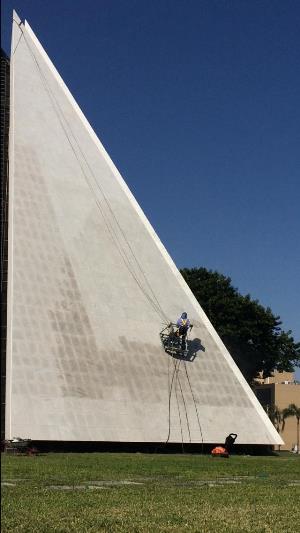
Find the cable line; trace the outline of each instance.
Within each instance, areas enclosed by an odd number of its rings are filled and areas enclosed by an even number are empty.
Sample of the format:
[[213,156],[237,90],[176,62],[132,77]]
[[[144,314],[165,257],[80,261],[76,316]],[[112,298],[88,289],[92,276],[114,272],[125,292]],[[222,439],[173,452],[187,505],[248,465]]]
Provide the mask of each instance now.
[[[31,47],[21,26],[20,27],[22,34],[19,39],[16,47],[14,53],[16,52],[22,36],[31,55],[35,63],[43,85],[53,107],[54,112],[65,135],[68,143],[77,161],[82,173],[82,175],[87,184],[110,237],[122,259],[126,268],[131,275],[146,299],[160,318],[169,323],[170,321],[163,309],[137,257],[135,252],[114,212],[102,186],[80,145],[65,114],[53,92]],[[171,428],[171,403],[172,391],[175,378],[175,390],[183,447],[183,433],[181,416],[177,391],[177,384],[179,385],[185,412],[186,420],[190,443],[191,441],[191,436],[186,404],[180,379],[179,374],[181,360],[174,362],[174,367],[171,382],[168,369],[168,435],[165,444],[167,444],[170,438]],[[193,391],[191,385],[185,362],[185,370],[195,407],[203,447],[203,438],[199,415]],[[105,213],[105,207],[106,205],[107,213]]]
[[[171,322],[164,312],[157,297],[144,272],[138,260],[130,243],[112,209],[103,189],[98,181],[96,176],[87,159],[58,101],[50,87],[37,59],[30,46],[24,34],[24,39],[28,49],[33,58],[43,85],[47,93],[55,113],[72,151],[78,163],[84,178],[90,190],[110,236],[120,255],[126,267],[144,295],[156,313],[168,323]],[[123,238],[123,242],[127,245],[127,253],[121,242],[116,230],[106,215],[97,195],[94,185],[100,193],[119,231]],[[169,440],[171,428],[170,412],[172,391],[174,375],[173,376],[168,400],[169,406],[169,427],[167,441]],[[134,263],[142,276],[150,293],[145,289],[134,268]],[[89,174],[93,178],[94,184],[93,186],[86,171],[87,167]],[[133,265],[129,257],[130,253],[133,260]],[[86,168],[83,165],[83,161],[85,162]],[[78,152],[81,154],[80,160]],[[75,149],[76,144],[77,150]]]
[[203,452],[203,448],[204,444],[203,437],[202,429],[199,416],[197,405],[194,394],[191,384],[187,368],[186,361],[184,361],[184,365],[187,378],[191,392],[195,408],[198,424],[200,430],[202,449],[202,454]]
[[175,391],[177,406],[179,417],[180,429],[181,433],[182,449],[182,453],[184,453],[184,444],[183,431],[182,426],[181,415],[179,403],[177,391],[177,381],[176,379],[175,386]]
[[176,374],[177,361],[174,363],[173,361],[174,368],[172,376],[171,383],[169,387],[168,398],[168,433],[167,438],[165,442],[165,445],[169,442],[171,430],[171,401],[172,389],[174,380],[175,372]]
[[[57,100],[53,94],[37,60],[24,34],[23,33],[25,42],[35,62],[44,87],[47,92],[53,107],[54,111],[65,134],[71,148],[77,160],[83,175],[92,193],[97,206],[105,223],[106,227],[126,266],[142,292],[159,316],[165,320],[169,321],[160,304],[145,274],[127,238],[114,213],[101,185],[99,184],[94,172],[86,158],[76,137]],[[127,253],[122,245],[114,228],[107,218],[99,201],[95,190],[89,179],[81,162],[76,152],[68,132],[67,126],[86,165],[95,182],[96,186],[101,194],[106,205],[114,220],[137,267],[145,281],[152,295],[152,298],[146,291],[134,270]]]
[[[182,388],[179,376],[178,379],[178,381],[180,389],[183,402],[185,412],[187,427],[189,436],[189,440],[191,444],[191,438],[190,427],[187,410],[186,404]],[[181,360],[180,361],[181,363]]]

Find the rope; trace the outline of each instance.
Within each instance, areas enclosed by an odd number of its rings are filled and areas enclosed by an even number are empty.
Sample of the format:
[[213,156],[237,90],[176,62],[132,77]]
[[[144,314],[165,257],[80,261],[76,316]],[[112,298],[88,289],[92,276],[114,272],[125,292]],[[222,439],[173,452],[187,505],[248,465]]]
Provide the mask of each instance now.
[[[199,428],[201,437],[201,444],[202,452],[203,454],[204,445],[202,428],[199,415],[197,404],[191,383],[187,367],[186,361],[184,361],[184,366],[187,379],[192,396],[193,401],[195,409]],[[177,367],[175,366],[174,370],[176,370],[175,392],[176,392],[177,380],[179,385],[183,401],[186,418],[187,425],[189,436],[190,444],[191,442],[191,436],[187,410],[184,396],[179,376],[180,365],[181,361],[180,359]],[[188,336],[190,332],[188,332],[186,342],[188,341]],[[181,417],[179,413],[180,421],[180,427],[181,425]],[[176,393],[177,405],[178,403],[178,398]],[[183,435],[182,437],[182,447],[183,445]],[[182,433],[182,426],[181,428],[181,435]],[[170,417],[170,411],[169,414]],[[179,410],[179,405],[178,408]],[[170,425],[170,420],[169,423]]]
[[12,55],[14,55],[18,47],[22,37],[23,37],[24,33],[23,35],[23,31],[20,24],[19,27],[21,31],[21,33],[17,43],[12,53]]
[[168,401],[168,433],[167,438],[165,442],[165,446],[169,442],[171,429],[171,400],[172,390],[174,379],[175,374],[177,365],[177,360],[174,365],[174,368],[172,376],[171,383],[169,388]]
[[[101,214],[109,233],[121,256],[128,270],[149,302],[160,317],[168,320],[148,280],[139,263],[129,242],[116,217],[110,205],[102,188],[98,182],[95,175],[86,158],[60,106],[48,85],[47,81],[41,70],[40,66],[26,39],[25,34],[24,37],[25,42],[35,62],[43,84],[47,92],[56,115],[69,143],[70,146],[78,162],[84,177],[92,193],[97,206]],[[124,240],[127,245],[130,252],[147,285],[151,292],[154,300],[147,293],[131,267],[130,261],[124,249],[121,245],[115,230],[106,218],[102,207],[96,195],[94,188],[91,184],[71,141],[69,134],[62,120],[63,118],[70,131],[81,154],[105,202],[122,235]],[[61,114],[61,117],[58,112],[59,110]]]
[[172,376],[171,385],[169,389],[168,406],[168,434],[167,439],[165,442],[165,446],[169,442],[171,430],[171,400],[174,377],[176,374],[175,385],[175,391],[178,408],[179,412],[180,424],[182,440],[182,448],[183,446],[183,433],[182,428],[181,417],[179,407],[179,403],[176,388],[178,382],[184,407],[185,414],[188,432],[189,434],[189,440],[191,443],[191,437],[190,428],[187,410],[186,404],[182,387],[179,375],[181,360],[176,360],[174,364],[174,368]]
[[[189,435],[189,440],[191,444],[191,437],[189,421],[188,416],[186,404],[182,388],[179,376],[178,379],[178,381],[180,389],[183,402],[185,412],[187,427]],[[181,363],[181,360],[180,361]]]
[[[22,36],[23,36],[29,51],[33,58],[36,65],[44,87],[47,92],[56,115],[69,143],[71,149],[80,167],[83,176],[92,194],[98,209],[101,214],[108,232],[122,259],[126,267],[148,301],[159,316],[168,322],[170,321],[164,312],[156,295],[150,283],[137,258],[135,253],[112,208],[107,198],[103,189],[97,179],[95,174],[88,161],[66,117],[53,93],[50,88],[35,55],[32,50],[21,27],[22,33],[20,37],[13,53],[15,53]],[[171,383],[169,384],[168,405],[168,435],[165,444],[167,444],[170,438],[171,426],[171,399],[174,380],[176,374],[175,387],[175,391],[179,415],[182,440],[183,447],[183,435],[180,410],[177,392],[177,383],[179,384],[185,412],[190,442],[191,438],[189,423],[187,412],[186,404],[180,380],[178,373],[181,360],[179,364],[175,363]],[[132,265],[127,253],[122,245],[115,229],[105,214],[98,198],[95,190],[80,160],[70,137],[69,132],[72,136],[79,151],[109,211],[125,243],[133,260]],[[195,407],[203,445],[203,440],[202,431],[195,399],[185,363],[185,369]],[[146,291],[133,268],[133,264],[135,264],[150,292],[152,296]],[[169,380],[169,368],[168,370],[168,382]]]
[[[163,311],[161,306],[154,292],[147,279],[145,274],[142,270],[130,244],[129,243],[119,223],[114,214],[102,188],[99,184],[71,128],[62,111],[60,106],[52,92],[38,62],[24,34],[24,40],[31,55],[35,63],[43,85],[46,91],[62,129],[67,139],[71,149],[80,167],[83,176],[93,194],[93,197],[113,242],[117,248],[125,265],[136,282],[142,292],[153,308],[159,316],[164,318],[168,323],[170,321]],[[125,251],[120,244],[115,230],[107,218],[99,201],[92,185],[72,142],[66,127],[67,125],[77,146],[89,170],[93,177],[97,187],[100,192],[122,235],[133,257],[135,262],[143,276],[154,297],[154,300],[149,296],[140,282],[132,268]],[[169,395],[169,427],[167,443],[170,437],[171,426],[170,417],[170,410],[171,398],[174,376],[173,374]]]
[[184,453],[184,446],[183,431],[182,426],[181,415],[180,410],[178,397],[177,390],[177,385],[178,381],[176,378],[175,386],[175,390],[177,406],[179,416],[180,428],[181,433],[182,449],[182,453]]
[[187,378],[191,392],[195,408],[198,424],[200,430],[201,440],[202,454],[204,445],[202,429],[199,416],[197,405],[193,391],[190,380],[188,372],[187,367],[186,361],[184,361],[184,366]]

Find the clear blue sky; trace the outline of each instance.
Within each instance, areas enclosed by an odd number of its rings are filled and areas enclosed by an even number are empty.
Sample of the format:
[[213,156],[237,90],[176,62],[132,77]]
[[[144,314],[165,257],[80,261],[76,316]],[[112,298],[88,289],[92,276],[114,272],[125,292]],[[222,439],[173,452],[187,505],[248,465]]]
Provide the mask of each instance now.
[[300,10],[300,0],[64,0],[49,2],[42,0],[6,0],[2,8],[3,46],[9,52],[12,8],[29,22],[150,220],[178,267],[204,266],[230,276],[234,285],[244,294],[249,293],[282,318],[284,329],[292,329],[295,339],[300,340]]

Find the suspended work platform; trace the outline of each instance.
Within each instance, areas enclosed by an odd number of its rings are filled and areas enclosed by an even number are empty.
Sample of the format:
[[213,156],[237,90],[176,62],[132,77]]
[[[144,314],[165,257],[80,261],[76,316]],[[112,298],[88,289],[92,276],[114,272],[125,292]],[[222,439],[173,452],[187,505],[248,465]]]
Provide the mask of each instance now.
[[[173,356],[183,357],[187,357],[189,353],[191,343],[188,338],[188,332],[186,338],[179,335],[179,329],[176,323],[169,323],[160,333],[161,341],[165,352]],[[189,326],[189,331],[191,330],[193,326]]]

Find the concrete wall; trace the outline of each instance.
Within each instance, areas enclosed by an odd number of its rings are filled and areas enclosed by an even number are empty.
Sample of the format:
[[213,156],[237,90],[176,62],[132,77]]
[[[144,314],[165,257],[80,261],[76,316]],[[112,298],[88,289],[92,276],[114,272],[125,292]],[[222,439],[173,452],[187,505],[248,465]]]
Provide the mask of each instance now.
[[[287,407],[293,403],[300,407],[300,384],[275,384],[274,399],[275,403],[281,410]],[[290,418],[286,419],[284,430],[280,432],[281,435],[284,441],[284,446],[282,446],[282,449],[287,449],[291,450],[297,441],[297,421],[295,417]]]
[[0,348],[1,370],[1,441],[5,436],[5,404],[6,372],[6,334],[7,312],[7,265],[8,243],[7,237],[8,227],[8,148],[9,126],[9,96],[10,88],[9,84],[10,72],[9,60],[1,48],[1,80],[0,125],[1,129],[0,142],[0,155],[1,175],[0,186],[1,234],[1,275],[0,290],[1,294],[0,299]]
[[[300,384],[292,383],[287,384],[281,383],[272,383],[256,386],[255,389],[259,399],[266,409],[270,406],[276,406],[281,411],[286,408],[291,404],[294,404],[300,407]],[[297,442],[297,422],[296,417],[291,417],[285,420],[284,430],[282,430],[282,424],[280,424],[280,434],[284,442],[284,443],[280,448],[283,450],[291,450]]]
[[[237,443],[272,444],[282,442],[215,331],[189,289],[123,180],[28,25],[22,25],[15,15],[12,48],[10,170],[9,278],[7,367],[8,371],[6,435],[43,440],[74,440],[153,442],[223,442],[229,431],[238,433]],[[160,342],[159,332],[168,321],[174,321],[183,310],[187,311],[194,325],[192,338],[198,346],[193,361],[176,360],[164,352]]]

